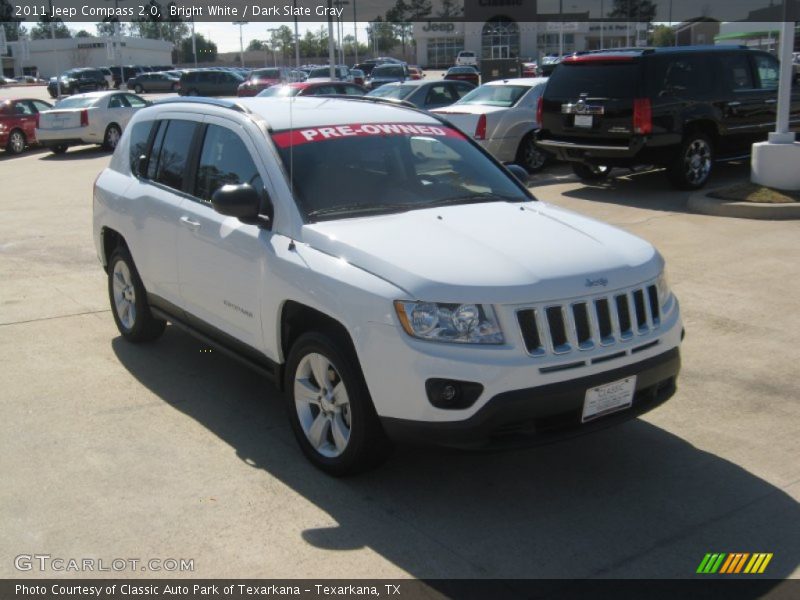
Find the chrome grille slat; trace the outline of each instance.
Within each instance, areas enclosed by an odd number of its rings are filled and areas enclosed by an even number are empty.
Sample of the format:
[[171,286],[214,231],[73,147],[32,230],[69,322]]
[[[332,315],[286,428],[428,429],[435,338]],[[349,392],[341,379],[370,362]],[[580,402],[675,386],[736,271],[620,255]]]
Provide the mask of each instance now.
[[517,310],[517,317],[528,354],[537,357],[548,355],[564,355],[579,351],[588,351],[603,347],[609,347],[650,334],[660,326],[660,318],[657,293],[654,283],[650,283],[612,293],[559,303],[544,303]]

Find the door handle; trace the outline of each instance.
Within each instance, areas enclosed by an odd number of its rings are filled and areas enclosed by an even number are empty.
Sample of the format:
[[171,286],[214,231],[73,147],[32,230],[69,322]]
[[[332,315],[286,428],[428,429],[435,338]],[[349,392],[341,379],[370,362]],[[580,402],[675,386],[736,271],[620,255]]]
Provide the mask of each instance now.
[[741,105],[741,102],[737,101],[730,101],[732,102],[728,102],[727,105],[729,107],[737,107]]
[[775,104],[777,103],[777,99],[768,99],[764,101],[766,105],[767,104]]
[[180,217],[180,222],[185,226],[193,230],[196,230],[200,228],[201,224],[200,222],[192,220],[189,216],[185,216]]

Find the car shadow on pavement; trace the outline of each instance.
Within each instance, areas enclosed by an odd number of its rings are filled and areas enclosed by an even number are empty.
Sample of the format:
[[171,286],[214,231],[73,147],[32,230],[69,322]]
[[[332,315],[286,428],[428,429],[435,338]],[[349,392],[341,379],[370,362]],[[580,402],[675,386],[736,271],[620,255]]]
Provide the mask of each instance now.
[[36,146],[26,148],[21,154],[13,154],[4,150],[0,152],[0,162],[10,160],[20,159],[33,156],[40,155],[44,156],[48,151],[44,148]]
[[96,145],[82,146],[76,148],[71,148],[62,154],[56,154],[49,152],[41,157],[40,160],[51,161],[62,161],[79,160],[99,157],[105,155],[110,158],[111,152]]
[[[271,383],[218,352],[203,352],[204,345],[172,326],[155,345],[131,345],[118,336],[111,344],[124,368],[163,401],[193,419],[234,449],[239,459],[256,469],[261,469],[322,510],[339,524],[328,528],[298,527],[297,536],[315,548],[334,551],[368,548],[415,578],[691,578],[707,552],[774,552],[766,578],[785,578],[798,567],[797,541],[800,537],[800,506],[790,495],[731,462],[695,447],[674,434],[641,420],[565,442],[502,453],[482,453],[400,447],[383,467],[357,477],[336,480],[318,471],[306,461],[291,435],[282,398]],[[266,541],[263,548],[247,548],[249,553],[269,553]]]
[[[674,189],[670,186],[663,169],[651,169],[632,172],[622,169],[614,169],[606,181],[595,183],[587,183],[577,188],[563,193],[565,197],[619,205],[623,206],[670,212],[688,212],[687,202],[693,192]],[[750,174],[749,163],[745,162],[717,163],[711,178],[706,186],[708,190],[736,183],[749,178]],[[536,187],[531,190],[536,194]]]

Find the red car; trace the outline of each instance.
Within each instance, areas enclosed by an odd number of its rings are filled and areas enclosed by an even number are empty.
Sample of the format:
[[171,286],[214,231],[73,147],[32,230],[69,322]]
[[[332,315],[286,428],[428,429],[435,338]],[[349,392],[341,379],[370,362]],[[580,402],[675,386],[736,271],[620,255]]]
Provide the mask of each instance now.
[[51,109],[52,105],[41,100],[35,99],[13,99],[11,100],[0,101],[0,146],[6,149],[10,154],[19,154],[28,146],[36,143],[35,130],[37,126],[39,112]]
[[480,79],[478,71],[473,66],[456,66],[449,68],[444,77],[445,80],[451,80],[466,81],[475,85],[476,86],[480,86]]
[[239,85],[237,92],[237,96],[242,97],[255,96],[263,90],[274,85],[279,84],[288,80],[289,76],[288,70],[280,68],[265,68],[261,69],[253,70],[245,81]]
[[538,77],[538,66],[536,62],[523,62],[521,65],[521,77],[525,78],[528,77]]
[[277,85],[264,90],[257,95],[260,97],[284,97],[297,96],[326,95],[354,95],[358,96],[365,95],[367,90],[361,86],[353,83],[331,80],[323,81],[299,82]]
[[408,72],[409,70],[411,80],[420,80],[425,77],[422,70],[419,66],[408,66]]

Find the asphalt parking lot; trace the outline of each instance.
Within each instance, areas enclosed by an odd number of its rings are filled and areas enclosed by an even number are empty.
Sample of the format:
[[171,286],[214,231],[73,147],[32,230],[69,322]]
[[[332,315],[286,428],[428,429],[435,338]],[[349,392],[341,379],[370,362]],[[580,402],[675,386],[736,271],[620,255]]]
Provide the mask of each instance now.
[[[533,190],[542,199],[612,223],[652,241],[666,257],[672,286],[681,303],[687,333],[678,392],[668,403],[634,422],[572,441],[493,455],[401,447],[383,468],[357,478],[334,480],[315,470],[301,455],[290,432],[278,392],[265,380],[172,327],[154,346],[131,346],[120,339],[108,307],[105,276],[94,253],[91,226],[91,185],[110,155],[94,147],[81,147],[60,156],[37,150],[15,157],[0,154],[0,363],[0,510],[4,532],[0,542],[0,577],[57,576],[62,573],[19,572],[13,564],[16,555],[42,553],[58,557],[194,559],[193,573],[120,573],[124,576],[262,577],[575,578],[690,578],[706,552],[774,552],[766,577],[800,577],[800,454],[797,353],[800,332],[799,223],[739,220],[686,213],[687,193],[672,191],[661,173],[619,174],[601,187],[581,185],[563,165],[535,177]],[[721,166],[711,185],[747,176],[747,164]]]

